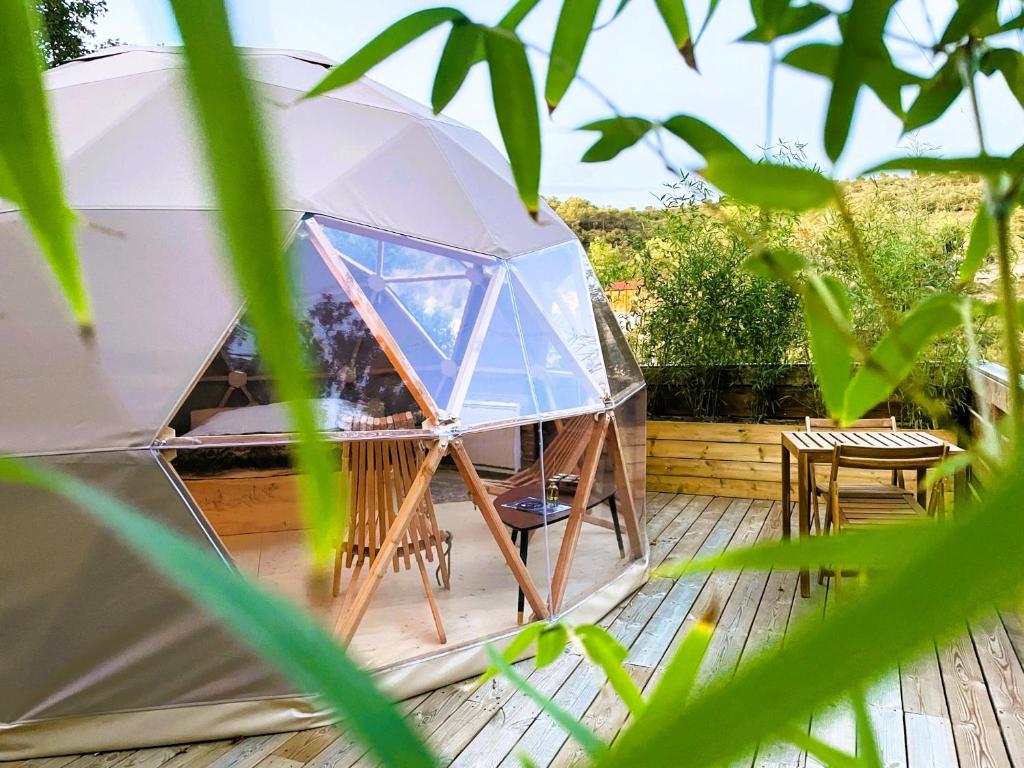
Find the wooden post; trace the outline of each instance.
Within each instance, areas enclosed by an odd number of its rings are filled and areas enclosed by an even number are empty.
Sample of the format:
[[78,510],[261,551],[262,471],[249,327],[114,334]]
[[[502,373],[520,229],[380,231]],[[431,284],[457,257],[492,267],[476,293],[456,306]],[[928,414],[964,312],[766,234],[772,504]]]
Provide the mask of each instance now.
[[[798,521],[800,541],[806,541],[809,534],[809,496],[808,491],[809,463],[805,455],[799,455],[798,460]],[[809,571],[806,566],[800,569],[799,578],[799,585],[801,597],[810,597],[810,580]]]
[[429,450],[410,487],[408,493],[402,503],[394,520],[388,529],[380,548],[348,610],[339,617],[336,634],[345,642],[350,641],[364,616],[370,602],[399,546],[402,542],[412,518],[419,510],[425,493],[441,459],[445,453],[447,446],[441,443],[435,443]]
[[627,535],[630,546],[630,556],[635,559],[640,557],[642,553],[641,540],[638,517],[629,476],[621,444],[621,440],[616,419],[612,416],[608,425],[609,434],[607,442],[613,470],[614,480],[617,492],[621,492],[621,498]]
[[563,599],[580,534],[587,505],[595,480],[601,454],[603,449],[609,421],[608,414],[602,414],[598,426],[590,432],[590,440],[585,450],[580,475],[580,480],[567,523],[553,576],[549,601],[551,613],[556,613]]
[[462,476],[472,496],[509,567],[536,615],[541,618],[547,618],[548,613],[547,607],[500,519],[490,496],[487,492],[473,464],[460,440],[456,440],[450,446],[451,453]]

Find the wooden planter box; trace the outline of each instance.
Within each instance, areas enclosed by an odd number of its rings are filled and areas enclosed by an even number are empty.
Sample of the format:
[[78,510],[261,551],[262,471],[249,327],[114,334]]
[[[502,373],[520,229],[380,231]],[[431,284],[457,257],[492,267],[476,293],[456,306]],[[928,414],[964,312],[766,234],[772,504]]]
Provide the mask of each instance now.
[[[647,490],[653,492],[668,492],[776,500],[781,499],[781,432],[803,429],[802,424],[762,424],[649,421],[647,432]],[[877,473],[846,470],[843,475],[849,482],[870,481],[877,478]],[[949,442],[955,442],[955,436],[945,431],[931,431]],[[792,467],[792,488],[796,487],[796,463]],[[818,465],[818,475],[824,477],[827,468]]]

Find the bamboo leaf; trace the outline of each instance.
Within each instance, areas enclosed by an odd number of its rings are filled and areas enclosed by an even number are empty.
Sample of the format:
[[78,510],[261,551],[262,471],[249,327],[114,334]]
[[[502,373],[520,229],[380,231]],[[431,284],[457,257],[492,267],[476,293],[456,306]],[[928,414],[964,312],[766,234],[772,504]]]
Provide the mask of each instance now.
[[643,765],[672,765],[685,754],[689,768],[707,768],[722,764],[752,748],[768,733],[779,733],[797,718],[835,698],[837,692],[868,684],[892,667],[894,659],[906,659],[942,636],[962,628],[963,622],[990,614],[992,607],[1018,598],[1024,579],[1018,556],[1024,544],[1024,529],[1016,513],[1024,496],[1024,459],[1018,455],[993,481],[982,504],[964,509],[949,522],[931,523],[928,545],[899,554],[891,569],[862,585],[855,598],[839,606],[823,624],[814,618],[794,626],[782,647],[741,663],[728,686],[709,686],[684,705],[648,706],[644,715],[618,737],[609,752],[597,761],[598,768],[636,768]]
[[431,104],[434,112],[439,113],[447,106],[461,88],[472,66],[476,63],[474,59],[476,52],[482,41],[482,32],[479,26],[471,23],[454,23],[440,58],[432,90]]
[[864,171],[862,175],[897,170],[915,171],[922,173],[992,175],[1000,173],[1024,173],[1024,157],[1015,154],[1008,157],[985,155],[979,156],[946,158],[936,157],[907,157],[890,160]]
[[570,713],[565,710],[548,697],[541,693],[511,667],[492,645],[488,644],[487,651],[492,665],[497,667],[502,675],[509,679],[518,691],[535,703],[556,723],[579,743],[591,757],[596,757],[607,749],[596,735],[583,725]]
[[340,495],[334,475],[336,467],[331,451],[319,437],[319,427],[313,408],[313,389],[304,371],[306,367],[296,318],[293,276],[272,182],[272,176],[253,96],[232,40],[223,0],[171,0],[184,45],[188,79],[202,131],[232,271],[248,303],[248,313],[261,352],[281,397],[287,401],[290,422],[299,439],[293,451],[302,479],[302,507],[316,564],[323,566],[340,539],[348,509],[340,505]]
[[805,168],[765,163],[754,163],[745,158],[723,154],[716,154],[707,158],[708,164],[700,173],[724,193],[737,201],[770,209],[799,212],[825,206],[835,199],[836,189],[833,182],[815,171]]
[[702,38],[718,8],[720,0],[709,0],[708,7],[706,14],[696,38],[694,45],[696,46]]
[[807,267],[807,262],[801,255],[791,250],[780,248],[764,248],[756,251],[746,258],[742,264],[743,268],[755,275],[784,282],[791,282],[799,272]]
[[909,132],[935,121],[952,105],[963,89],[963,84],[960,77],[955,56],[951,56],[933,77],[922,85],[916,98],[906,113],[903,128],[904,132]]
[[905,556],[910,556],[930,545],[939,532],[931,522],[853,532],[840,536],[812,537],[795,541],[778,541],[735,550],[728,550],[710,557],[663,565],[655,572],[659,577],[678,578],[694,573],[749,569],[758,570],[816,568],[824,562],[869,571],[894,568],[901,564]]
[[998,8],[998,0],[959,0],[956,9],[947,26],[939,42],[940,46],[947,45],[961,39],[978,30],[979,24],[991,29],[997,29],[999,25],[996,16]]
[[694,45],[691,35],[690,26],[684,0],[655,0],[655,4],[662,18],[672,37],[674,44],[690,68],[697,69],[694,52]]
[[981,61],[980,68],[985,74],[990,75],[997,71],[1001,73],[1007,85],[1019,104],[1024,105],[1024,56],[1018,51],[1008,48],[994,48],[985,52]]
[[603,671],[608,681],[634,717],[639,716],[643,710],[644,703],[640,690],[622,665],[628,654],[627,649],[605,630],[595,625],[588,624],[576,626],[573,631],[575,636],[580,643],[588,659]]
[[310,98],[340,88],[357,80],[378,64],[436,27],[448,22],[470,22],[460,10],[448,7],[436,7],[422,10],[411,14],[394,23],[350,57],[332,69],[304,98]]
[[752,42],[769,43],[781,37],[804,31],[830,15],[829,9],[815,2],[811,2],[800,6],[792,6],[788,4],[778,6],[778,12],[762,18],[754,28],[740,39],[745,42]]
[[883,765],[878,745],[867,708],[866,698],[862,689],[858,689],[851,698],[855,716],[857,739],[857,747],[860,758],[859,762],[862,768],[883,768]]
[[495,111],[518,191],[531,216],[536,218],[539,207],[539,191],[541,148],[540,127],[533,78],[524,46],[514,33],[488,30],[485,36],[485,48],[491,79],[492,94]]
[[655,125],[648,119],[636,117],[614,117],[592,122],[580,127],[579,130],[600,132],[601,136],[586,152],[582,158],[582,162],[600,162],[611,160],[624,150],[632,146],[642,139]]
[[241,641],[270,662],[304,691],[318,695],[328,707],[344,718],[346,727],[386,765],[426,768],[436,763],[398,709],[379,692],[371,677],[360,669],[319,625],[285,599],[265,593],[237,571],[226,566],[222,559],[177,533],[145,516],[142,512],[73,477],[26,462],[0,459],[0,481],[25,484],[61,495],[76,504],[138,552],[144,562],[155,569],[225,625]]
[[738,164],[747,159],[743,152],[737,146],[717,130],[698,118],[683,114],[679,114],[665,120],[663,124],[667,130],[685,142],[709,162],[712,157],[719,156],[734,158]]
[[538,669],[548,666],[559,658],[565,649],[568,641],[568,633],[564,625],[557,622],[549,625],[545,625],[537,640],[537,653],[535,659],[535,665]]
[[691,697],[700,667],[711,641],[715,626],[713,615],[708,611],[690,630],[669,662],[658,684],[647,703],[648,708],[653,706],[656,712],[671,706],[683,706]]
[[545,89],[545,98],[549,112],[553,112],[575,78],[583,54],[595,22],[600,0],[563,0],[561,12],[559,16],[551,49]]
[[526,17],[538,4],[541,0],[518,0],[511,9],[502,17],[497,26],[503,29],[514,31],[522,22]]
[[862,768],[856,757],[848,754],[812,736],[803,729],[793,725],[789,725],[781,730],[781,736],[801,750],[816,758],[830,768]]
[[[509,644],[503,653],[503,657],[510,665],[532,645],[546,628],[546,624],[538,622],[528,626],[519,633]],[[496,676],[501,671],[498,667],[492,664],[485,671],[476,682],[477,686],[481,686]]]
[[40,69],[42,64],[35,40],[35,20],[33,6],[26,0],[10,0],[0,3],[0,46],[4,59],[0,72],[0,101],[3,105],[0,115],[0,195],[19,206],[37,241],[81,334],[87,338],[93,333],[92,312],[81,266],[76,249],[73,230],[74,216],[65,198],[62,175],[51,133],[48,110]]
[[842,416],[843,423],[852,423],[885,398],[908,376],[918,357],[932,341],[959,326],[962,320],[962,297],[955,294],[938,294],[921,301],[903,316],[897,326],[886,333],[875,346],[868,359],[857,371],[847,389]]
[[833,278],[811,275],[802,289],[803,303],[808,332],[811,355],[818,384],[830,415],[837,418],[843,411],[844,397],[850,381],[853,362],[851,347],[852,332],[850,326],[851,311],[848,294],[844,286]]
[[961,284],[966,284],[971,282],[982,265],[991,248],[991,222],[985,202],[980,202],[972,226],[964,260],[960,267],[958,279]]

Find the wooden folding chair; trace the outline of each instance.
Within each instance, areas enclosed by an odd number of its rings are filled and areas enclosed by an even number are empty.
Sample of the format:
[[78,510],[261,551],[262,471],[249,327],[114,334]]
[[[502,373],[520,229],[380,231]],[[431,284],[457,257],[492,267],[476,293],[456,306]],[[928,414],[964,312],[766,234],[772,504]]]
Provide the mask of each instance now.
[[[342,567],[351,568],[351,576],[342,611],[348,610],[364,565],[369,565],[377,556],[426,453],[423,443],[415,439],[356,440],[342,444],[343,457],[350,471],[350,519],[347,534],[336,551],[333,588],[335,597],[340,593]],[[427,489],[420,508],[413,517],[402,542],[393,556],[393,568],[396,573],[402,568],[411,569],[413,560],[418,568],[440,643],[446,643],[446,634],[424,560],[432,562],[437,555],[442,588],[450,589],[449,571],[442,546],[451,542],[451,532],[439,530],[431,495]],[[393,429],[416,429],[411,412],[395,416],[354,419],[352,431],[375,431]]]
[[[880,483],[840,483],[840,495],[851,498],[862,497],[875,498],[898,497],[902,495],[905,489],[905,481],[902,471],[892,470],[890,484]],[[826,481],[818,481],[814,473],[809,473],[808,478],[813,514],[812,521],[816,530],[821,530],[819,498],[828,498],[830,484]],[[895,416],[885,418],[861,419],[843,428],[843,431],[898,431]],[[832,419],[805,417],[806,431],[835,431],[841,429]],[[830,525],[830,521],[826,515],[825,529]]]
[[[545,445],[543,453],[543,469],[545,477],[551,477],[557,474],[570,474],[575,473],[585,450],[595,422],[592,415],[582,415],[563,420],[560,424],[556,435],[551,442]],[[531,483],[543,482],[541,475],[541,459],[505,479],[485,481],[485,488],[491,495],[496,496],[514,488]]]
[[[901,472],[909,471],[922,472],[944,462],[948,455],[948,444],[933,446],[902,448],[862,447],[837,444],[833,450],[829,479],[827,512],[834,535],[880,525],[895,524],[941,513],[944,503],[943,481],[938,481],[931,489],[926,509],[919,504],[914,492],[903,488],[900,494],[851,496],[841,494],[842,485],[838,481],[839,469],[846,468]],[[834,570],[823,567],[819,573],[819,584],[828,575],[836,575]]]

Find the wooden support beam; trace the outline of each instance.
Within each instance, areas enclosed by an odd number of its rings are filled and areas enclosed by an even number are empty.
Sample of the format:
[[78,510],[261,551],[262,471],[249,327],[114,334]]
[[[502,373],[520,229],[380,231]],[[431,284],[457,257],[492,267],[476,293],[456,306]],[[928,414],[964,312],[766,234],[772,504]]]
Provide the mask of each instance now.
[[615,418],[611,417],[609,428],[609,433],[607,442],[614,475],[614,480],[618,497],[621,502],[624,521],[630,548],[630,554],[633,559],[639,558],[642,553],[642,541],[638,515],[627,466],[621,444],[621,439]]
[[354,635],[390,563],[403,541],[412,518],[419,511],[424,496],[441,459],[447,450],[441,442],[431,446],[414,478],[394,520],[387,530],[378,552],[349,608],[338,619],[337,634],[345,642],[349,642]]
[[456,440],[450,446],[451,453],[472,497],[497,544],[507,564],[534,612],[539,618],[547,618],[548,610],[544,601],[514,545],[494,506],[493,502],[460,440]]
[[575,494],[572,508],[567,523],[554,572],[549,599],[549,605],[551,613],[557,613],[563,599],[583,523],[587,505],[595,480],[604,444],[609,422],[608,414],[601,414],[599,422],[590,434],[590,438],[584,453],[580,475],[580,481]]

